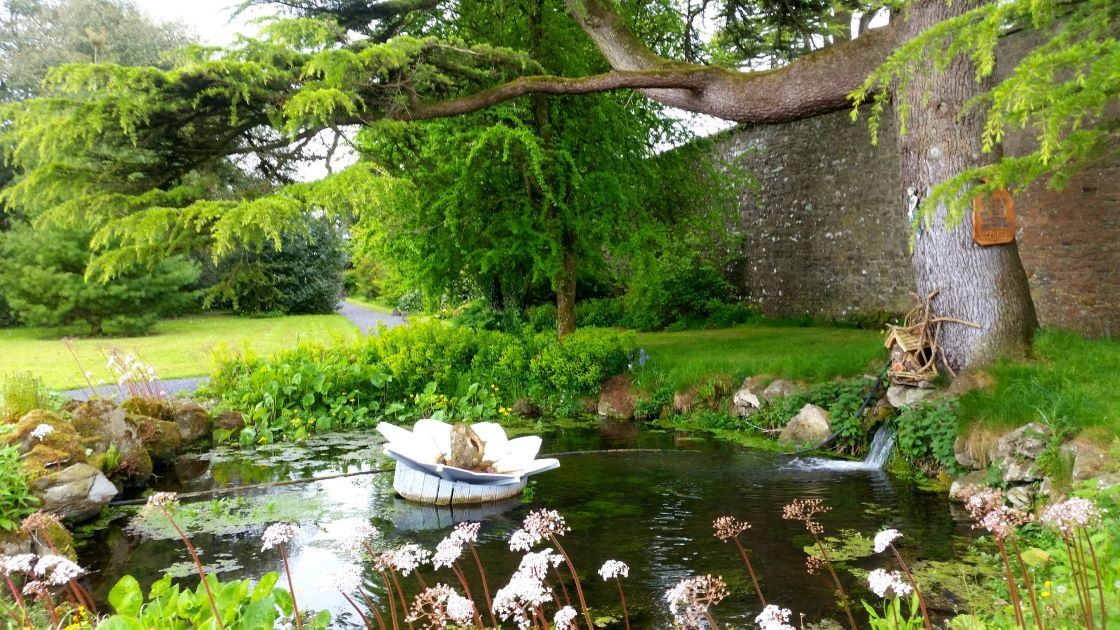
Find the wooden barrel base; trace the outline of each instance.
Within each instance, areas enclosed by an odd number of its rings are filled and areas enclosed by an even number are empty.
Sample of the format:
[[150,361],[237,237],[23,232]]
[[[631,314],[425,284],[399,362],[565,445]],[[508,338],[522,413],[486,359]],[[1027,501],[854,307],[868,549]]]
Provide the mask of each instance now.
[[465,505],[478,504],[501,500],[519,496],[528,482],[524,479],[517,483],[504,485],[480,485],[446,480],[413,467],[405,462],[397,460],[393,487],[399,495],[407,500],[434,505]]

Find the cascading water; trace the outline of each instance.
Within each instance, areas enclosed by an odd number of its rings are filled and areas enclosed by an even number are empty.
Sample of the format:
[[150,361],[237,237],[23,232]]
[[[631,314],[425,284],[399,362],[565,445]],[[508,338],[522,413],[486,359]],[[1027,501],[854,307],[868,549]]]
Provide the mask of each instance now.
[[880,425],[873,437],[868,453],[863,460],[858,462],[817,458],[797,458],[787,464],[785,468],[800,470],[866,471],[880,471],[889,459],[893,451],[895,439],[895,430],[885,425]]

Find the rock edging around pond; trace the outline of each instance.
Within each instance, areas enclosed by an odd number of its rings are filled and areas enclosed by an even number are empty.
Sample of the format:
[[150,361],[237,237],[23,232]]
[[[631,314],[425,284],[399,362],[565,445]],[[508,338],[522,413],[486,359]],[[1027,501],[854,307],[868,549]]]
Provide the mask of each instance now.
[[[184,399],[168,400],[133,398],[119,404],[107,398],[68,402],[59,413],[40,409],[32,410],[19,419],[14,430],[0,438],[0,444],[17,448],[31,493],[39,499],[41,510],[72,522],[79,522],[93,517],[126,487],[143,487],[151,478],[154,465],[170,459],[186,447],[210,435],[213,422],[209,411],[196,402]],[[7,536],[2,543],[11,550],[30,550],[31,540],[18,536]]]

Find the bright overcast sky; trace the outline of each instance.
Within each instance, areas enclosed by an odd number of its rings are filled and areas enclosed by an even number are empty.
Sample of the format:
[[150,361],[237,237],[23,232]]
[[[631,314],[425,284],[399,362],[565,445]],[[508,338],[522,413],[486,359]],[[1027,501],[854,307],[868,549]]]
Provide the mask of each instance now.
[[[187,2],[163,0],[134,0],[136,4],[158,21],[181,21],[189,27],[199,36],[203,43],[214,45],[229,44],[237,32],[251,33],[256,32],[254,26],[245,24],[250,18],[250,12],[243,13],[231,24],[230,17],[240,0],[191,0]],[[258,9],[251,16],[259,15],[264,12]]]

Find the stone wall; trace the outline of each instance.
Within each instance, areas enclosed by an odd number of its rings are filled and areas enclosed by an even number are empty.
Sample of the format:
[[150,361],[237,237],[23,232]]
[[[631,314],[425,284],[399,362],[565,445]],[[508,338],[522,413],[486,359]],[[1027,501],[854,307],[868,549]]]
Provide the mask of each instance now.
[[[780,125],[740,126],[722,135],[717,144],[719,152],[751,170],[759,181],[760,191],[742,191],[740,209],[741,226],[746,235],[743,253],[745,260],[736,282],[746,299],[770,315],[787,316],[809,314],[837,319],[856,312],[905,311],[911,307],[914,284],[908,252],[909,227],[900,191],[894,122],[885,119],[877,146],[871,146],[866,119],[853,122],[846,111]],[[1019,246],[1041,324],[1064,327],[1100,337],[1120,334],[1120,163],[1110,162],[1088,168],[1059,193],[1037,184],[1016,198]],[[1009,155],[1023,152],[1030,142],[1029,136],[1009,136],[1004,148]]]

